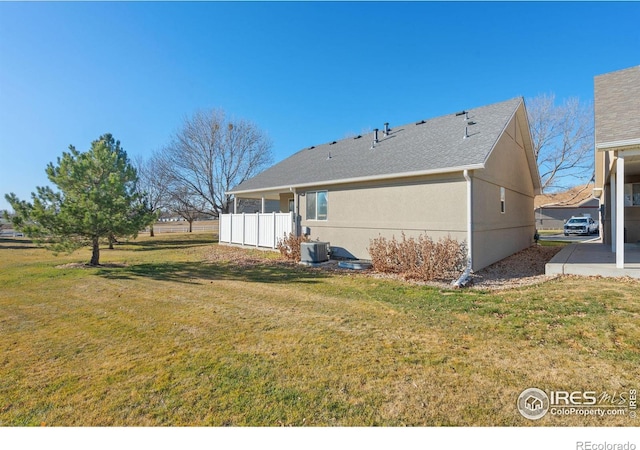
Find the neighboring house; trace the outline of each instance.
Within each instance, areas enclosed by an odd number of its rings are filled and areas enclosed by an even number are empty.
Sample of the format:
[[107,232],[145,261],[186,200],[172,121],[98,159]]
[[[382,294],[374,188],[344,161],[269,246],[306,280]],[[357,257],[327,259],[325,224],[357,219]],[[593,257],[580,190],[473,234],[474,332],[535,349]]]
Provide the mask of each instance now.
[[562,230],[565,222],[573,216],[583,216],[587,215],[591,216],[594,220],[598,220],[599,214],[599,200],[592,196],[593,192],[592,186],[586,185],[581,185],[562,192],[538,195],[535,199],[535,211],[536,225],[538,230]]
[[599,198],[602,212],[601,217],[604,244],[611,244],[612,251],[616,253],[616,266],[624,269],[624,243],[640,243],[640,65],[627,69],[596,76],[594,80],[595,134],[595,179],[594,196]]
[[312,239],[329,242],[334,253],[339,256],[368,259],[370,240],[379,236],[400,238],[403,232],[408,237],[427,234],[435,240],[449,235],[459,241],[467,243],[473,270],[478,270],[531,245],[535,231],[534,196],[540,192],[540,180],[534,155],[524,99],[516,98],[510,100],[432,119],[376,130],[371,133],[304,149],[229,191],[236,199],[247,198],[279,200],[281,212],[293,211],[297,221],[297,232],[307,231]]

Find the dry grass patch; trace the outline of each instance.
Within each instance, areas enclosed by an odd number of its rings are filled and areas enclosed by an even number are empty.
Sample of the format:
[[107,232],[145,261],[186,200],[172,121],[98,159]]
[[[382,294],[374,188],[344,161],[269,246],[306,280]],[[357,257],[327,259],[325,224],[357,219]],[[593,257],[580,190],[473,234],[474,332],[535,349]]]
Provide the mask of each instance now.
[[637,384],[637,368],[640,364],[640,306],[636,297],[640,284],[601,279],[562,278],[540,285],[502,292],[452,291],[379,279],[305,269],[280,260],[278,254],[213,245],[206,235],[174,236],[135,241],[104,254],[105,262],[127,267],[56,269],[58,265],[85,259],[83,255],[57,258],[17,241],[0,249],[0,425],[213,425],[331,425],[354,426],[385,425],[552,425],[556,426],[633,425],[627,418],[547,417],[534,423],[522,418],[515,408],[516,398],[524,388],[622,390]]

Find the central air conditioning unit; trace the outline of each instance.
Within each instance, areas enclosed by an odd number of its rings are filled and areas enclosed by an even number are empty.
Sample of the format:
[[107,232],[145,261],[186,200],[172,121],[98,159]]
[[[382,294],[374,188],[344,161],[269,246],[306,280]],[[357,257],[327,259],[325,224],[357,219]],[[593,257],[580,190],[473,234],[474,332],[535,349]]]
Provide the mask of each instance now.
[[327,242],[302,242],[301,245],[301,263],[306,264],[314,264],[329,261],[329,256],[330,244]]

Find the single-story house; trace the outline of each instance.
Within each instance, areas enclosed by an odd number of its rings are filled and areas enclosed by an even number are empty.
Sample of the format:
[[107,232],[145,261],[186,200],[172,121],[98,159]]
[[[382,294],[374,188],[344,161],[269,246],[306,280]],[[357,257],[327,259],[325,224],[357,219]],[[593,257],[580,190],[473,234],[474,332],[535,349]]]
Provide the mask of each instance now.
[[472,268],[478,270],[531,245],[535,234],[534,199],[541,187],[524,101],[521,97],[498,103],[397,126],[386,124],[373,132],[306,148],[230,190],[236,199],[247,198],[279,200],[281,212],[293,212],[296,233],[308,233],[312,239],[329,242],[335,255],[369,260],[368,247],[372,238],[428,235],[435,240],[447,236],[466,243]]
[[616,253],[616,267],[624,268],[625,243],[631,244],[640,243],[640,126],[638,120],[640,116],[640,65],[630,68],[596,76],[594,82],[595,138],[595,179],[594,196],[599,198],[601,207],[601,219],[604,244],[611,244],[611,250]]
[[562,230],[565,222],[572,217],[577,216],[590,216],[595,220],[599,220],[599,200],[593,197],[593,185],[579,185],[564,191],[538,195],[535,199],[535,210],[536,226],[538,230]]

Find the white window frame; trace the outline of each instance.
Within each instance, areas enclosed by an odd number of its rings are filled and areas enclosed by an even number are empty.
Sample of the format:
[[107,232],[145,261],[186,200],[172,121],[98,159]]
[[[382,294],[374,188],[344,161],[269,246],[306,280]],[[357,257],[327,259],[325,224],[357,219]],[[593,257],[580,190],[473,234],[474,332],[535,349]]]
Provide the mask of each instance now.
[[[319,190],[317,191],[309,191],[305,193],[306,199],[306,220],[321,221],[328,221],[328,191],[324,190]],[[319,218],[319,209],[318,194],[324,194],[325,201],[326,205],[326,212],[323,218]],[[315,203],[315,211],[313,211],[313,217],[310,217],[310,210],[309,208],[310,198],[313,198]]]

